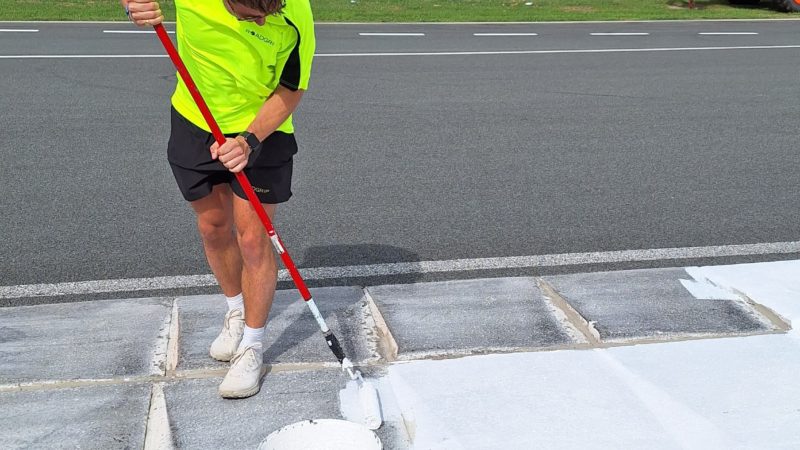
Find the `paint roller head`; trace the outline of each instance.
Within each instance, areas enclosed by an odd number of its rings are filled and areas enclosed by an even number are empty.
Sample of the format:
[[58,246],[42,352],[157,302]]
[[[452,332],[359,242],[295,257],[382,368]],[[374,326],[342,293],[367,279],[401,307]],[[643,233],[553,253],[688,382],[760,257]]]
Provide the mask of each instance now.
[[382,416],[379,397],[376,388],[370,383],[366,382],[362,379],[358,387],[358,391],[359,401],[363,410],[363,422],[365,426],[371,430],[377,430],[382,424]]
[[340,391],[339,395],[341,412],[343,417],[350,421],[361,424],[372,430],[378,429],[382,424],[382,415],[379,395],[375,387],[362,379],[348,381],[344,389]]

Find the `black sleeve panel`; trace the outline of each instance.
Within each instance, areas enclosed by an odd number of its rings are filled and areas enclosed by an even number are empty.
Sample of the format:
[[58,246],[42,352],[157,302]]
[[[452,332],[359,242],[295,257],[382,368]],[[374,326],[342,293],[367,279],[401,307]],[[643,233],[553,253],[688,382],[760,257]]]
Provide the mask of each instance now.
[[294,47],[287,60],[280,77],[280,85],[281,85],[293,91],[297,91],[300,83],[301,63],[299,53],[301,38],[298,28],[287,18],[285,18],[286,22],[295,29],[297,36],[297,40]]

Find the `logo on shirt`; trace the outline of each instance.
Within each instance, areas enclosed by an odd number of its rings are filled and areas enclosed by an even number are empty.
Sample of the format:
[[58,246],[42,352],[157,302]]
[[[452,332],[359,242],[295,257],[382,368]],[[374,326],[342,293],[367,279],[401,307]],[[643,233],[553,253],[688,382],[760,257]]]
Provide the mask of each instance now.
[[250,34],[250,35],[255,37],[263,42],[269,44],[267,45],[273,46],[275,45],[273,41],[267,37],[253,30],[246,30],[246,33]]

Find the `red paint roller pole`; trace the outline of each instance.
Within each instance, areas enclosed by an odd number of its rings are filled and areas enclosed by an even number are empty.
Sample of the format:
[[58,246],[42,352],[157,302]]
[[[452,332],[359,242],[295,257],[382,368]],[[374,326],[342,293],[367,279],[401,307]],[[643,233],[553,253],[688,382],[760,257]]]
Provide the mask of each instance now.
[[[269,218],[254,191],[246,175],[242,171],[235,174],[247,197],[261,221],[272,243],[290,274],[293,281],[318,323],[329,346],[343,367],[353,379],[357,377],[353,370],[352,363],[346,358],[338,341],[328,327],[317,308],[305,283],[289,254],[284,247]],[[174,65],[187,87],[202,114],[218,144],[223,145],[226,139],[187,70],[176,49],[163,26],[159,24],[154,26],[155,31]]]

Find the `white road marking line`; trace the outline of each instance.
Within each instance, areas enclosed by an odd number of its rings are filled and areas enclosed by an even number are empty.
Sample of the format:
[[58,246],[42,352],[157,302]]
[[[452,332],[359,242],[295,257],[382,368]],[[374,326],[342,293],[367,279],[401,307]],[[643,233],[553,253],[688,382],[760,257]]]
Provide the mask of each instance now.
[[756,32],[700,32],[697,34],[702,35],[757,35],[760,33]]
[[11,32],[30,33],[36,33],[40,31],[37,29],[0,29],[0,32]]
[[488,55],[563,54],[619,53],[656,52],[685,51],[706,51],[729,50],[787,49],[800,49],[800,45],[777,45],[775,46],[731,46],[699,47],[661,48],[631,48],[609,49],[578,49],[556,50],[520,50],[498,51],[465,51],[443,52],[417,52],[353,53],[325,53],[315,54],[315,57],[366,57],[373,56],[377,57],[398,56],[469,56]]
[[646,32],[599,32],[595,33],[590,33],[591,36],[646,36],[650,34]]
[[[320,53],[313,55],[317,57],[380,57],[403,56],[464,56],[546,54],[581,54],[604,53],[629,53],[652,52],[689,51],[747,50],[784,49],[798,49],[800,45],[778,45],[774,46],[741,46],[707,47],[657,48],[637,48],[603,49],[543,50],[480,51],[432,52],[344,53]],[[51,59],[100,58],[167,58],[167,55],[99,55],[0,55],[0,59]]]
[[[301,269],[301,273],[306,280],[316,280],[414,274],[456,272],[518,268],[550,267],[591,264],[704,258],[738,256],[800,253],[800,241],[786,242],[671,248],[611,251],[486,258],[390,263],[367,265],[324,267]],[[217,284],[213,275],[199,275],[103,280],[8,286],[0,286],[0,299],[136,291],[158,290],[180,288],[213,286]],[[287,281],[291,278],[286,270],[280,270],[278,280]]]
[[[152,30],[103,30],[103,33],[114,34],[157,34]],[[167,31],[168,34],[175,34],[175,31]]]
[[473,36],[488,37],[513,36],[538,36],[538,33],[473,33]]
[[359,35],[362,36],[425,36],[425,33],[410,33],[388,32],[360,32]]

